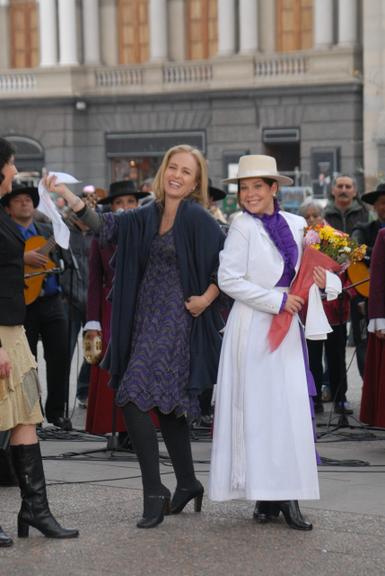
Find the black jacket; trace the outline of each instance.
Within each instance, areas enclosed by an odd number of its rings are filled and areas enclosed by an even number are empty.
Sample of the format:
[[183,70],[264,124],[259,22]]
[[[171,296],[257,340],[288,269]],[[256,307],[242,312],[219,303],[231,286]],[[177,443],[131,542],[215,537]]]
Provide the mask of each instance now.
[[23,325],[25,314],[24,287],[24,240],[17,226],[6,213],[0,204],[0,325],[7,326]]
[[[111,342],[102,366],[111,373],[111,385],[117,388],[127,367],[131,351],[131,342],[138,290],[145,270],[152,242],[159,229],[161,215],[157,204],[153,202],[143,207],[117,216],[119,222],[115,268],[115,274],[112,298]],[[225,236],[219,226],[208,212],[194,201],[186,199],[179,207],[173,227],[173,232],[182,286],[185,298],[205,292],[217,271],[219,263],[219,253],[223,246]],[[190,378],[188,386],[189,392],[197,394],[206,388],[211,388],[216,381],[221,344],[220,330],[223,326],[217,300],[198,317],[193,319],[190,341]]]
[[357,224],[352,233],[352,237],[360,244],[366,244],[367,248],[365,259],[366,263],[370,266],[370,261],[373,248],[379,231],[381,227],[379,220],[375,220],[371,222],[363,224],[364,223]]

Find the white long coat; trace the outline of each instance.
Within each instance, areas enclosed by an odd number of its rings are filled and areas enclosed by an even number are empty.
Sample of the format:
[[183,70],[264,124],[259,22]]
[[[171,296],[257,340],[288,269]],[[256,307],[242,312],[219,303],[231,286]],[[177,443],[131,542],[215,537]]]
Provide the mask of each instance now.
[[[319,491],[315,450],[308,391],[299,323],[297,317],[293,318],[289,332],[277,350],[269,352],[267,336],[273,316],[279,312],[283,296],[283,289],[274,287],[282,275],[284,267],[283,259],[260,221],[245,212],[233,222],[221,254],[218,277],[220,289],[235,300],[226,325],[222,347],[216,391],[214,430],[209,489],[209,497],[214,500],[244,499],[259,500],[284,500],[319,499]],[[280,212],[288,223],[298,246],[297,273],[301,257],[305,219],[292,214]]]

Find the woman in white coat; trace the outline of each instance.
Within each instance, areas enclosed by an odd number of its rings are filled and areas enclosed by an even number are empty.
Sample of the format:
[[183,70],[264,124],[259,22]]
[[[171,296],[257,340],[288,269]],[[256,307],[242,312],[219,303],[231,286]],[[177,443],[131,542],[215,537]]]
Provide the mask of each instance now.
[[[278,173],[274,157],[259,155],[240,157],[237,177],[224,182],[238,182],[238,196],[243,212],[232,224],[220,260],[218,276],[220,289],[235,300],[227,323],[223,340],[217,384],[209,495],[212,500],[248,499],[257,501],[254,516],[257,521],[265,522],[276,517],[282,512],[288,525],[295,529],[310,530],[313,526],[303,518],[299,509],[298,500],[319,498],[317,467],[309,392],[310,382],[306,358],[306,346],[297,314],[303,306],[303,299],[288,293],[288,289],[298,270],[301,261],[304,230],[306,222],[303,218],[280,210],[276,198],[279,184],[292,184],[292,180]],[[270,351],[267,337],[273,316],[285,310],[294,316],[289,331],[281,344],[274,352]],[[326,274],[324,269],[316,267],[313,280],[321,288],[325,287]]]

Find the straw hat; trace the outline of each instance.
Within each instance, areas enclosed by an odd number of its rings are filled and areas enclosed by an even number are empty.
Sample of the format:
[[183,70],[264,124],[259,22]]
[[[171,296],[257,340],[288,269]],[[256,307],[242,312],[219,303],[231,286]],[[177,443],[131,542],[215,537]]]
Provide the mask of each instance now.
[[269,178],[275,180],[280,184],[285,185],[292,185],[294,181],[290,178],[280,174],[278,172],[275,158],[265,155],[246,155],[239,158],[238,171],[236,177],[223,180],[224,183],[237,183],[240,179],[247,178]]

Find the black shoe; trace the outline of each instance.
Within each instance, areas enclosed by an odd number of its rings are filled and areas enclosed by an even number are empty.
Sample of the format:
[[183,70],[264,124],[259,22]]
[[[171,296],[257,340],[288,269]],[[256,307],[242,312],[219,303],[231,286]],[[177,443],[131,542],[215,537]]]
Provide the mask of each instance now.
[[190,501],[194,499],[194,512],[201,512],[202,503],[204,491],[204,488],[200,482],[197,479],[195,486],[191,488],[181,488],[177,487],[174,493],[171,503],[171,514],[177,514],[181,512]]
[[72,423],[70,419],[63,416],[61,416],[50,419],[47,421],[56,427],[60,428],[65,431],[72,431],[73,427],[72,428]]
[[353,410],[347,407],[345,402],[340,402],[336,404],[335,403],[334,412],[337,414],[342,414],[349,415],[353,414]]
[[255,508],[253,514],[253,516],[256,521],[260,523],[265,523],[269,521],[270,519],[270,502],[268,501],[256,501]]
[[22,500],[22,504],[18,516],[18,536],[24,538],[29,536],[29,527],[31,526],[37,529],[47,537],[60,539],[77,537],[79,534],[78,530],[72,529],[65,529],[59,524],[52,514],[49,508],[46,491],[46,486],[39,443],[31,445],[21,445],[11,446],[11,453],[16,474],[18,478]]
[[164,516],[170,514],[170,494],[167,490],[168,495],[152,495],[144,496],[144,510],[142,519],[137,522],[137,527],[140,528],[147,529],[155,527],[163,522]]
[[284,516],[286,522],[290,528],[294,529],[307,531],[312,530],[313,527],[311,523],[307,522],[303,517],[299,508],[298,502],[296,499],[291,501],[277,501],[274,503],[276,508],[277,517],[281,511]]
[[0,547],[9,547],[13,545],[13,541],[11,537],[9,537],[2,529],[0,525]]

